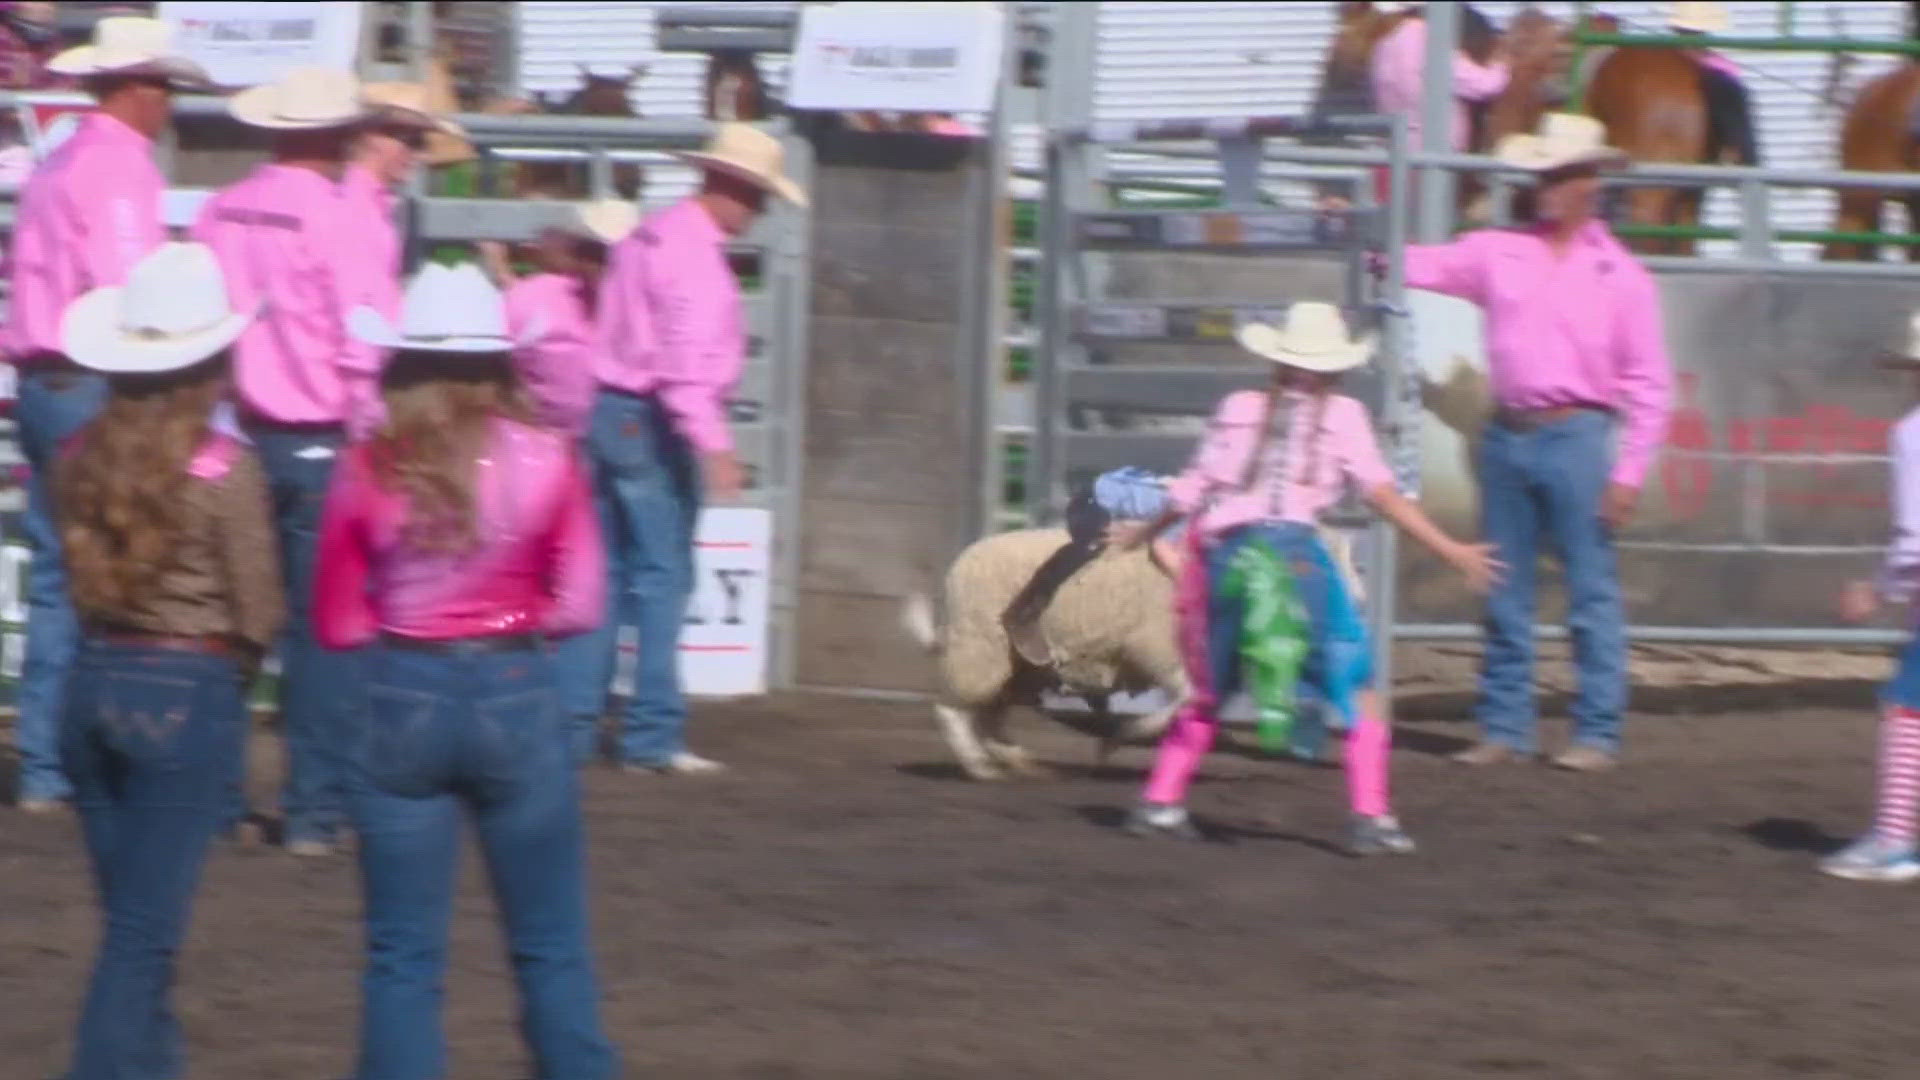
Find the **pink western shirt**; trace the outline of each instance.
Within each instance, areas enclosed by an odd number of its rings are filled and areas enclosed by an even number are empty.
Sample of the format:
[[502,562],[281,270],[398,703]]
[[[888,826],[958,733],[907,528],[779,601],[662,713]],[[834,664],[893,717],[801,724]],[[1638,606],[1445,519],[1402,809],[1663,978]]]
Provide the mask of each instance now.
[[[1411,147],[1421,149],[1421,111],[1428,30],[1424,18],[1407,18],[1376,45],[1371,58],[1370,72],[1376,110],[1383,114],[1406,116]],[[1465,150],[1471,121],[1465,103],[1483,101],[1503,92],[1509,80],[1509,68],[1504,64],[1482,65],[1456,50],[1453,69],[1454,102],[1448,147],[1455,152]]]
[[345,329],[345,315],[359,304],[380,305],[383,275],[368,272],[366,258],[353,250],[367,245],[366,223],[355,218],[335,181],[306,168],[268,163],[206,201],[192,234],[214,250],[236,308],[264,302],[261,314],[236,343],[235,383],[243,406],[267,420],[287,424],[345,423],[352,432],[366,431],[382,414],[377,382],[382,352],[355,339]]
[[676,428],[698,452],[730,450],[733,444],[726,420],[725,401],[739,381],[747,352],[741,293],[725,255],[726,235],[696,198],[690,198],[648,217],[634,233],[612,247],[599,298],[599,347],[594,356],[596,378],[600,385],[638,395],[657,395]]
[[69,304],[90,289],[123,283],[132,266],[167,239],[160,208],[166,182],[152,158],[152,141],[119,120],[97,111],[82,118],[75,133],[31,174],[19,197],[9,268],[11,299],[8,321],[0,336],[0,346],[14,362],[37,354],[61,352],[60,319]]
[[1257,447],[1267,406],[1267,393],[1251,390],[1233,393],[1221,401],[1188,468],[1167,487],[1169,502],[1182,513],[1200,513],[1192,525],[1211,538],[1235,527],[1258,522],[1287,521],[1311,524],[1341,497],[1344,482],[1351,482],[1363,495],[1395,481],[1379,450],[1365,407],[1354,398],[1332,393],[1318,399],[1297,391],[1284,394],[1270,424],[1277,436],[1268,438],[1250,484],[1245,476]]
[[355,233],[355,242],[348,246],[347,253],[358,264],[354,275],[364,277],[377,292],[377,308],[390,319],[398,318],[401,295],[400,279],[402,244],[394,213],[397,200],[392,190],[370,170],[360,165],[349,165],[344,172],[339,188],[351,219],[362,232]]
[[1665,435],[1672,401],[1672,367],[1665,341],[1659,296],[1652,277],[1600,221],[1590,222],[1575,236],[1565,254],[1556,256],[1545,237],[1533,230],[1482,229],[1445,244],[1406,247],[1406,284],[1470,300],[1485,311],[1489,374],[1497,403],[1522,410],[1586,405],[1612,410],[1622,419],[1611,481],[1638,489]]
[[464,553],[425,552],[409,547],[402,534],[407,512],[405,498],[381,487],[370,466],[371,443],[351,444],[336,469],[322,518],[314,602],[316,634],[326,648],[354,648],[367,644],[380,632],[433,640],[529,633],[563,635],[583,632],[600,624],[605,609],[605,553],[582,462],[573,440],[564,433],[497,420],[475,484],[477,545]]
[[584,433],[591,412],[594,392],[594,329],[586,291],[593,286],[570,276],[546,273],[520,279],[506,292],[505,303],[510,332],[518,341],[528,329],[538,323],[539,335],[514,349],[514,361],[519,378],[545,424],[576,435]]

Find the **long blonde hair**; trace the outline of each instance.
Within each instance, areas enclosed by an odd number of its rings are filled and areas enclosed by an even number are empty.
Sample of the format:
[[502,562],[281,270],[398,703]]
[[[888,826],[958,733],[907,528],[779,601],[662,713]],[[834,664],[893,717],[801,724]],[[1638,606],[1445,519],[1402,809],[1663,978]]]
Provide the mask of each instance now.
[[[1240,483],[1242,489],[1251,488],[1257,478],[1261,463],[1276,435],[1274,422],[1281,412],[1281,400],[1289,390],[1303,389],[1311,395],[1312,407],[1307,419],[1309,433],[1303,467],[1297,475],[1301,484],[1311,483],[1319,468],[1326,404],[1337,383],[1333,377],[1280,366],[1266,391],[1260,422],[1253,451],[1246,464]],[[1276,434],[1283,440],[1291,435],[1292,425],[1300,419],[1297,411],[1289,407],[1286,432]]]
[[408,517],[401,534],[408,546],[430,553],[456,553],[472,549],[478,540],[475,484],[495,420],[503,418],[532,423],[531,412],[519,394],[508,354],[478,356],[402,350],[389,365],[383,390],[389,418],[369,442],[369,461],[377,484],[406,498]]
[[188,520],[189,464],[208,437],[212,411],[226,387],[225,353],[181,371],[157,375],[116,375],[109,380],[109,397],[100,415],[81,432],[74,448],[56,464],[54,481],[60,533],[75,605],[84,617],[103,621],[141,606],[176,562]]

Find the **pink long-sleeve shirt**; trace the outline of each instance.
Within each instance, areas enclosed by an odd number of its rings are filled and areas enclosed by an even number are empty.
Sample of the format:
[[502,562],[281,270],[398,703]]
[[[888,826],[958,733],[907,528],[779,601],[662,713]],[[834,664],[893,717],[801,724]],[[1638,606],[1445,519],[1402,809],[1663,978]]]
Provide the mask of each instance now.
[[1726,57],[1711,50],[1696,50],[1693,54],[1699,63],[1710,69],[1718,71],[1730,76],[1737,80],[1742,77],[1742,71],[1738,64]]
[[93,288],[122,284],[133,266],[167,239],[160,209],[166,183],[152,156],[152,141],[116,118],[97,111],[82,118],[75,133],[29,176],[19,198],[8,269],[11,288],[8,320],[0,336],[0,347],[15,362],[38,354],[61,352],[60,320],[69,303]]
[[290,424],[345,423],[350,432],[365,432],[383,415],[376,385],[383,352],[352,337],[345,328],[346,314],[359,304],[380,305],[386,276],[368,271],[367,258],[353,249],[367,244],[366,223],[356,217],[334,181],[309,169],[268,162],[206,201],[193,228],[194,238],[211,246],[223,271],[232,302],[241,308],[264,301],[264,309],[236,343],[235,384],[244,407],[267,420]]
[[600,385],[639,395],[655,395],[665,407],[677,431],[700,453],[732,449],[724,404],[739,380],[745,362],[746,344],[741,292],[725,256],[726,235],[696,198],[689,198],[648,217],[634,233],[612,247],[600,294],[595,374]]
[[1169,502],[1184,515],[1200,511],[1192,525],[1209,539],[1235,527],[1258,522],[1289,521],[1310,524],[1341,498],[1344,482],[1367,494],[1395,481],[1379,450],[1365,406],[1353,398],[1331,393],[1318,398],[1297,391],[1284,394],[1269,425],[1276,433],[1265,441],[1251,483],[1246,482],[1248,466],[1261,443],[1262,420],[1266,418],[1267,393],[1251,389],[1230,394],[1218,406],[1188,468],[1168,485]]
[[354,648],[368,643],[381,631],[430,641],[526,633],[575,634],[599,625],[605,610],[605,553],[582,462],[573,440],[565,434],[504,419],[497,420],[475,484],[477,547],[461,553],[431,553],[408,547],[403,535],[407,512],[405,496],[382,488],[371,470],[371,443],[352,443],[337,466],[323,513],[314,599],[316,633],[326,648]]
[[402,244],[394,213],[397,200],[392,190],[370,170],[360,165],[348,165],[344,172],[338,189],[356,229],[354,243],[348,245],[347,254],[357,265],[354,274],[365,278],[376,299],[376,307],[391,320],[398,317],[401,297],[400,281]]
[[[1425,18],[1407,18],[1376,45],[1371,58],[1370,72],[1376,110],[1384,115],[1400,114],[1407,118],[1410,143],[1415,149],[1421,148],[1421,106],[1428,31]],[[1504,63],[1481,65],[1462,52],[1456,51],[1453,66],[1453,105],[1448,147],[1455,152],[1465,150],[1471,123],[1465,103],[1483,101],[1503,92],[1509,80],[1509,69]]]
[[1467,299],[1485,310],[1489,377],[1496,401],[1507,408],[1533,410],[1572,406],[1601,407],[1615,412],[1621,420],[1611,481],[1638,489],[1666,433],[1672,402],[1672,367],[1665,340],[1658,292],[1652,277],[1600,221],[1582,227],[1563,255],[1556,255],[1545,237],[1534,230],[1482,229],[1445,244],[1406,247],[1406,285]]
[[519,341],[530,328],[539,330],[539,335],[514,348],[513,356],[519,379],[544,423],[575,435],[584,433],[591,412],[595,387],[594,364],[596,340],[586,292],[592,286],[571,276],[548,273],[522,278],[507,290],[505,304],[510,333]]

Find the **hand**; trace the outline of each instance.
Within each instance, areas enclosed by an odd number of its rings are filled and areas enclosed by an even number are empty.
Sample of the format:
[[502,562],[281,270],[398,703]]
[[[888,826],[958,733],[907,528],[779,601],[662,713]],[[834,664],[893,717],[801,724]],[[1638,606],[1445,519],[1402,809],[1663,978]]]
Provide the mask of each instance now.
[[1124,552],[1135,550],[1145,542],[1147,529],[1146,522],[1111,522],[1105,530],[1105,541],[1108,546],[1117,551]]
[[1477,544],[1455,543],[1446,553],[1447,561],[1462,573],[1472,591],[1483,593],[1489,591],[1493,585],[1502,580],[1507,566],[1495,556],[1496,548],[1491,544]]
[[1842,617],[1850,623],[1862,623],[1872,618],[1879,608],[1879,599],[1871,582],[1857,581],[1849,584],[1841,593],[1840,606]]
[[1637,506],[1639,495],[1638,488],[1617,482],[1609,485],[1603,497],[1601,516],[1610,529],[1617,531],[1625,526],[1631,519]]
[[702,473],[710,501],[717,503],[730,503],[738,500],[743,488],[743,471],[734,453],[729,450],[707,452],[702,457]]
[[1370,250],[1365,253],[1364,260],[1367,272],[1377,280],[1384,280],[1388,272],[1388,261],[1384,252],[1376,250]]
[[473,245],[482,268],[498,287],[504,287],[513,280],[509,250],[506,244],[493,240],[479,240]]

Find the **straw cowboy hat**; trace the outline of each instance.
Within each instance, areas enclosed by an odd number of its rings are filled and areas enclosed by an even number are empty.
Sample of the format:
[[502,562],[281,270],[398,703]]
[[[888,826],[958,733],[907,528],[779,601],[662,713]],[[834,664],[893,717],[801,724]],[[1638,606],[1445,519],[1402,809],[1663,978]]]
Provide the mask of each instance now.
[[1556,112],[1544,114],[1538,133],[1508,134],[1496,147],[1493,155],[1505,164],[1530,171],[1544,173],[1577,166],[1592,165],[1607,169],[1624,168],[1630,160],[1624,151],[1606,144],[1604,124],[1590,117]]
[[447,114],[454,111],[454,102],[436,100],[435,88],[424,83],[382,82],[365,84],[361,89],[362,100],[372,111],[372,119],[388,124],[416,127],[426,131],[426,144],[421,156],[429,166],[447,165],[478,159],[464,128]]
[[1332,304],[1314,301],[1302,301],[1291,305],[1283,329],[1263,322],[1249,322],[1236,331],[1236,339],[1243,348],[1274,362],[1313,372],[1336,373],[1364,365],[1373,351],[1376,339],[1370,334],[1357,339],[1350,337],[1342,312]]
[[1385,15],[1391,15],[1419,8],[1425,5],[1418,2],[1407,2],[1407,0],[1374,0],[1371,6],[1372,10],[1378,14]]
[[1725,33],[1730,27],[1729,14],[1723,4],[1711,2],[1678,2],[1673,5],[1667,21],[1670,28],[1676,31],[1715,35]]
[[161,20],[140,16],[111,16],[94,23],[92,42],[57,53],[47,64],[47,70],[57,74],[78,77],[110,75],[159,75],[175,82],[199,85],[210,82],[208,74],[199,64],[175,51],[171,28]]
[[274,130],[314,130],[343,127],[360,121],[372,114],[372,107],[363,100],[361,87],[356,77],[346,70],[320,66],[302,66],[288,71],[277,81],[243,90],[229,99],[228,112],[235,118],[252,127]]
[[386,349],[448,353],[481,354],[506,352],[541,335],[544,325],[529,325],[518,338],[510,335],[503,296],[476,265],[467,262],[453,267],[430,262],[408,282],[402,299],[400,325],[396,328],[378,311],[362,304],[349,314],[347,328],[357,340]]
[[233,310],[223,275],[210,248],[201,243],[168,242],[155,249],[132,268],[124,285],[92,289],[71,303],[61,317],[61,349],[78,365],[107,374],[155,374],[183,369],[210,357],[231,345],[252,321],[253,313]]
[[576,205],[574,213],[560,227],[568,233],[608,244],[616,243],[632,233],[639,223],[639,212],[630,201],[619,199],[603,199]]
[[784,173],[784,151],[778,140],[746,123],[731,121],[718,124],[705,147],[699,151],[678,151],[675,155],[698,167],[724,173],[749,182],[800,207],[808,206],[807,194]]

